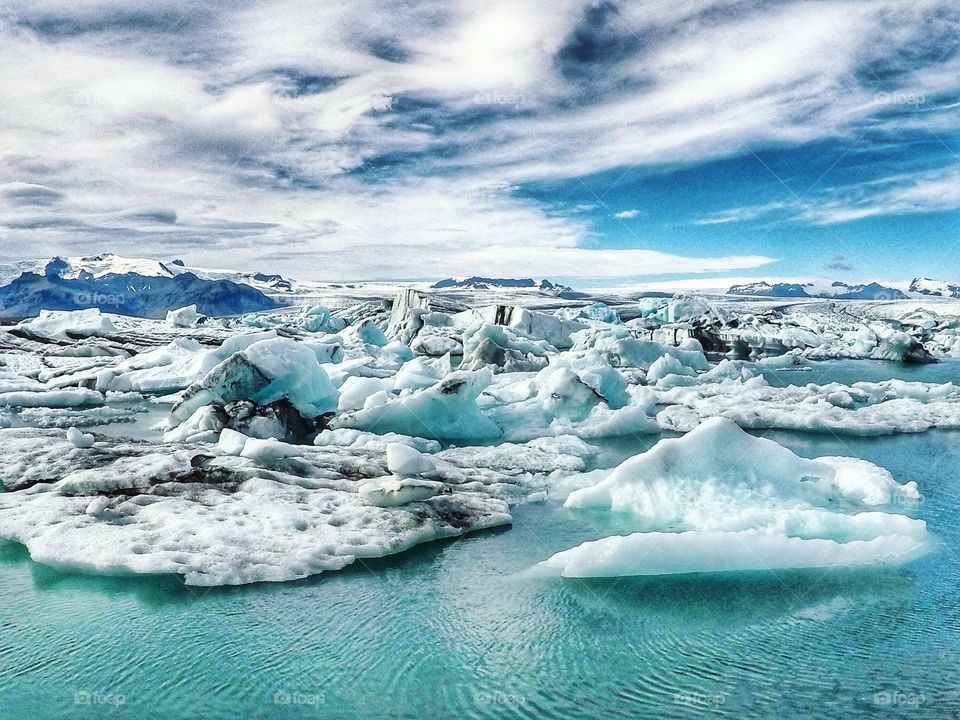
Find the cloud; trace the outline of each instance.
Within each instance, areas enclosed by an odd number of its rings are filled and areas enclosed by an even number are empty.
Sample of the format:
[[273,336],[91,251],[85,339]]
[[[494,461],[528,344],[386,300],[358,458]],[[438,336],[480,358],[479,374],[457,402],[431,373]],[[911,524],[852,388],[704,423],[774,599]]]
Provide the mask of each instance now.
[[825,269],[845,272],[852,271],[853,267],[843,255],[835,255],[829,262],[824,265]]
[[614,217],[620,219],[632,219],[637,217],[640,215],[640,211],[636,209],[630,209],[621,211],[614,213]]
[[791,196],[790,200],[728,210],[695,220],[695,224],[705,225],[775,219],[824,226],[846,223],[873,217],[917,214],[959,210],[960,206],[960,167],[947,167],[889,176],[857,184],[820,188],[804,196]]
[[65,198],[65,194],[55,189],[39,184],[19,182],[9,182],[0,185],[0,196],[8,205],[18,205],[35,206],[52,205]]
[[716,225],[745,222],[767,217],[772,213],[781,212],[788,206],[782,202],[775,202],[751,207],[743,207],[727,210],[694,220],[695,225]]
[[[798,145],[825,137],[858,135],[864,128],[956,127],[950,106],[903,107],[901,95],[934,97],[960,89],[958,58],[940,56],[940,45],[960,28],[957,10],[946,0],[739,4],[716,0],[640,3],[558,0],[547,14],[535,0],[316,3],[312,0],[247,0],[238,6],[216,0],[201,5],[127,0],[9,0],[0,24],[0,176],[10,181],[0,193],[0,221],[8,228],[0,253],[9,256],[111,250],[253,267],[261,257],[276,257],[276,269],[326,277],[468,274],[493,265],[510,274],[577,273],[600,277],[758,267],[770,259],[719,252],[716,258],[693,258],[644,250],[603,250],[586,212],[559,212],[517,190],[523,183],[571,179],[602,171],[641,166],[652,169],[743,153],[745,144]],[[876,214],[887,204],[920,210],[937,204],[935,187],[888,186],[867,197],[834,197],[818,215],[812,208],[785,208],[807,223],[837,222],[844,214]],[[701,220],[704,225],[749,220],[750,208]]]

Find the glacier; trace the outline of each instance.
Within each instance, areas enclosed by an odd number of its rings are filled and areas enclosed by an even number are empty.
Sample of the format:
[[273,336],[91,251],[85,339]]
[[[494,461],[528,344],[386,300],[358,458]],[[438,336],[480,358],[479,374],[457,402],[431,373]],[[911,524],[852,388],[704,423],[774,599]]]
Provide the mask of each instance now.
[[[891,367],[920,362],[948,367],[960,353],[960,304],[940,296],[883,301],[680,296],[562,294],[540,282],[496,283],[487,280],[438,286],[312,286],[300,303],[217,317],[198,303],[179,302],[152,318],[96,309],[44,309],[36,317],[0,324],[0,445],[7,461],[0,471],[0,537],[22,543],[36,562],[85,572],[175,574],[191,585],[222,585],[295,580],[405,550],[417,544],[512,524],[518,504],[563,502],[571,516],[629,533],[595,537],[573,548],[552,548],[537,571],[571,577],[899,565],[933,547],[917,508],[921,489],[855,457],[805,459],[755,433],[771,430],[867,437],[960,428],[960,388],[945,371],[938,383],[871,376],[839,382],[812,371],[853,358]],[[58,266],[59,279],[109,278],[118,259],[108,258]],[[185,275],[183,266],[135,266],[170,281]]]

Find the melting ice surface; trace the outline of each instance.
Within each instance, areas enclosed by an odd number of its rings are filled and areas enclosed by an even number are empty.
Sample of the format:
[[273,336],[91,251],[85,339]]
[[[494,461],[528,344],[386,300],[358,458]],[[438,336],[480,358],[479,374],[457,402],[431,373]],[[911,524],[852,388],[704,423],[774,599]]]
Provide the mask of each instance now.
[[772,440],[750,436],[729,420],[713,417],[680,439],[665,439],[645,453],[624,462],[596,485],[574,491],[565,502],[566,508],[591,508],[631,514],[645,530],[641,532],[593,541],[555,555],[540,565],[569,577],[681,574],[695,572],[847,567],[878,563],[899,564],[915,558],[926,549],[927,535],[924,521],[882,511],[920,502],[920,494],[914,481],[900,486],[887,471],[867,461],[845,457],[801,458]]

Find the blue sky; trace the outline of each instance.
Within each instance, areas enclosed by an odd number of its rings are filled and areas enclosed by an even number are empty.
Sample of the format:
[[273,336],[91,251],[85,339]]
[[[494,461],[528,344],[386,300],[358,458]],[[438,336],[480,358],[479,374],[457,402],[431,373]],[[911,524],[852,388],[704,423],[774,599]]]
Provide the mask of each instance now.
[[113,0],[12,0],[0,17],[0,259],[111,251],[218,267],[251,268],[319,279],[433,278],[463,274],[549,276],[583,285],[810,277],[901,280],[920,275],[960,279],[960,7],[948,0],[783,2],[677,0],[665,3],[510,0],[506,2],[247,0],[232,3]]

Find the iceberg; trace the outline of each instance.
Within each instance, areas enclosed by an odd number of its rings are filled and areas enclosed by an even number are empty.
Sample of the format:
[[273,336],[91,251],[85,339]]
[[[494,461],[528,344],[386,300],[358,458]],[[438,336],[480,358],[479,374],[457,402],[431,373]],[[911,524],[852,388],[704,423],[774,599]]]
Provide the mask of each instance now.
[[198,313],[196,304],[168,311],[165,318],[167,322],[175,327],[184,328],[195,327],[201,320],[204,316]]
[[63,311],[41,310],[36,318],[21,322],[17,327],[21,330],[31,335],[53,340],[67,340],[86,337],[106,335],[115,332],[115,327],[111,320],[97,308],[83,310]]
[[916,482],[898,484],[887,470],[860,459],[839,457],[803,458],[771,440],[751,436],[729,420],[714,417],[681,438],[660,440],[651,450],[627,460],[594,485],[574,490],[565,501],[565,508],[621,513],[639,532],[592,541],[553,556],[541,565],[571,577],[665,574],[718,571],[840,567],[907,562],[926,551],[928,543],[925,523],[897,512],[921,500]]
[[330,424],[330,428],[353,428],[381,434],[390,432],[440,440],[499,438],[504,432],[495,422],[482,413],[476,398],[492,380],[492,374],[488,369],[474,372],[462,371],[452,372],[435,385],[406,396],[389,398],[384,402],[356,411],[337,416]]
[[176,425],[185,420],[203,406],[214,404],[221,406],[245,400],[264,406],[282,399],[287,400],[306,419],[313,419],[337,408],[339,393],[332,384],[310,347],[292,340],[278,337],[254,342],[216,365],[199,381],[186,388],[182,397],[171,409],[172,424]]

